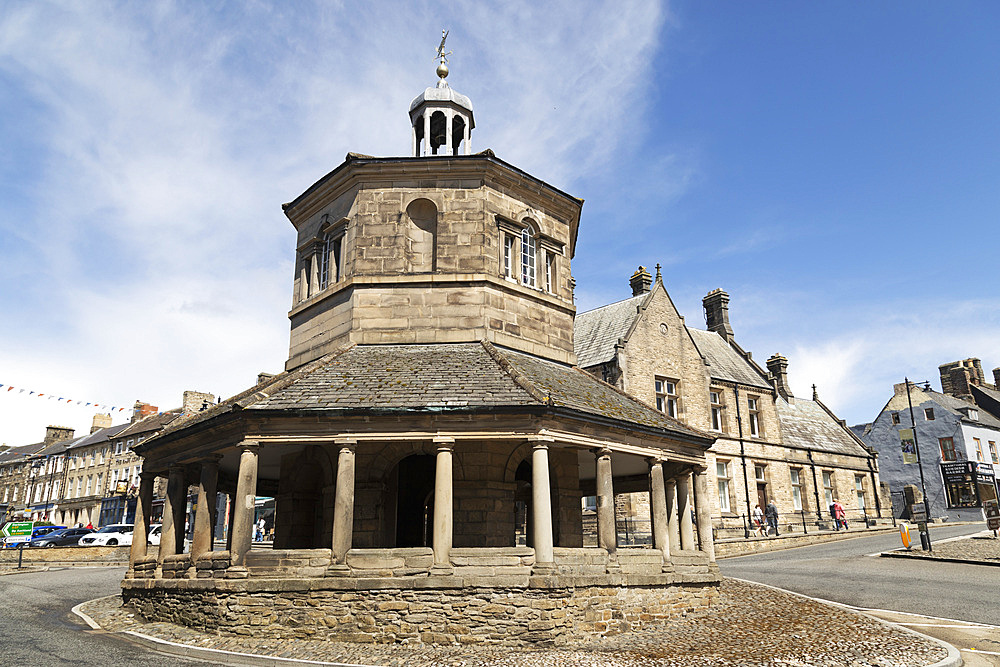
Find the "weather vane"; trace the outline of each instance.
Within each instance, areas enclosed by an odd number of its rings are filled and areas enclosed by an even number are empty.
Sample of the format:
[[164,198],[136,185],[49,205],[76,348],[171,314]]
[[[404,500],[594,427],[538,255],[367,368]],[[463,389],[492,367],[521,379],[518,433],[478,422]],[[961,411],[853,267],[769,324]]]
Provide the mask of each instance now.
[[441,64],[447,64],[447,57],[453,53],[452,51],[445,52],[445,43],[449,33],[449,30],[442,30],[442,38],[436,52],[435,59],[440,59]]

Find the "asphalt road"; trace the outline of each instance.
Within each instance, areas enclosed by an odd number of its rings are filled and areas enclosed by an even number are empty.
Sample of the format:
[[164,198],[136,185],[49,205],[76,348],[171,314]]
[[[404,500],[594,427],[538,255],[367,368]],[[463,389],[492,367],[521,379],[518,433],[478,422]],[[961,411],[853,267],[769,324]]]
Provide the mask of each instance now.
[[[902,547],[898,534],[891,533],[780,551],[719,560],[723,575],[759,582],[814,597],[863,608],[883,609],[1000,626],[1000,607],[997,603],[997,593],[1000,589],[1000,567],[906,559],[874,557],[870,554]],[[983,531],[984,523],[960,526],[931,526],[932,541]]]
[[4,665],[48,667],[54,665],[100,665],[104,667],[122,667],[158,665],[202,665],[206,663],[185,660],[156,653],[108,634],[92,630],[70,611],[75,605],[88,600],[119,593],[124,568],[73,568],[21,574],[0,575],[0,654]]

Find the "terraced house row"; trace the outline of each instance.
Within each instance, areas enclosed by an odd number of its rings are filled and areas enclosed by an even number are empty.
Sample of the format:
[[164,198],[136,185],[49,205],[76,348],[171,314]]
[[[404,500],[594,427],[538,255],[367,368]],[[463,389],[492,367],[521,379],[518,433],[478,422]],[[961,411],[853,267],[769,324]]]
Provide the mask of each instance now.
[[[214,401],[214,396],[186,390],[181,408],[160,412],[156,406],[136,401],[130,421],[114,425],[110,414],[95,414],[90,433],[76,438],[74,429],[49,425],[42,441],[0,452],[0,520],[21,519],[35,521],[48,521],[59,525],[127,523],[133,521],[142,460],[133,451],[134,447],[158,432],[181,415],[203,409]],[[155,507],[161,509],[163,492],[161,488]]]

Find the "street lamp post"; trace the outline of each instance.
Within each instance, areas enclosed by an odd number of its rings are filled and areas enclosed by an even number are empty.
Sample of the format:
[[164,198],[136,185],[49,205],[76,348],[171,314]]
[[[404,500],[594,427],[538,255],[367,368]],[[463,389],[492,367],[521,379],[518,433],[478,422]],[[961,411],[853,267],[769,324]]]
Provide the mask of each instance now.
[[920,533],[921,545],[924,550],[931,552],[932,548],[928,525],[930,518],[930,511],[929,500],[927,495],[917,433],[910,389],[911,383],[908,379],[904,377],[906,388],[914,442],[914,447],[920,476],[921,490],[925,512],[925,517],[924,521],[918,523]]

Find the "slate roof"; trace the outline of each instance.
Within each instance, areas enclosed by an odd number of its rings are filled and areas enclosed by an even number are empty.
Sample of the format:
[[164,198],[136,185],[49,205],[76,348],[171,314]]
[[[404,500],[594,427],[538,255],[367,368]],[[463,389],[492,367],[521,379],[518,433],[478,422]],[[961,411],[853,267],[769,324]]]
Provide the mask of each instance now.
[[864,457],[871,456],[866,449],[853,438],[849,431],[840,425],[818,402],[796,397],[791,404],[780,397],[775,401],[784,445],[816,451],[820,451]]
[[734,349],[723,337],[716,333],[687,327],[690,334],[699,352],[709,367],[709,375],[713,378],[762,388],[769,391],[772,387],[754,366]]
[[28,445],[13,447],[0,453],[0,464],[8,463],[21,460],[25,460],[29,457],[41,451],[45,446],[45,442],[39,442]]
[[72,443],[68,449],[76,449],[108,440],[125,430],[130,424],[126,423],[101,429]]
[[160,430],[180,416],[180,410],[168,411],[150,415],[134,423],[127,424],[126,428],[108,437],[126,437],[142,433],[146,433]]
[[576,314],[574,329],[574,346],[579,367],[586,368],[609,361],[614,358],[616,343],[626,335],[638,315],[638,310],[649,294],[641,294],[636,296],[582,313]]
[[[954,414],[961,417],[964,422],[970,424],[983,426],[989,428],[1000,429],[1000,419],[999,419],[971,402],[943,393],[928,389],[924,389],[923,392],[930,397],[939,405]],[[965,413],[970,408],[978,412],[978,420],[972,420],[967,417]]]
[[349,346],[290,373],[283,373],[203,412],[177,419],[157,436],[136,447],[140,452],[160,437],[236,409],[260,411],[293,410],[353,413],[432,412],[538,408],[561,409],[620,422],[627,426],[636,424],[664,431],[667,437],[702,440],[706,447],[714,437],[682,424],[577,368],[484,343]]

